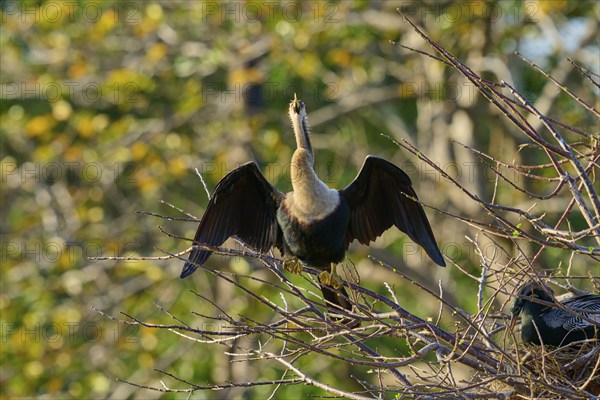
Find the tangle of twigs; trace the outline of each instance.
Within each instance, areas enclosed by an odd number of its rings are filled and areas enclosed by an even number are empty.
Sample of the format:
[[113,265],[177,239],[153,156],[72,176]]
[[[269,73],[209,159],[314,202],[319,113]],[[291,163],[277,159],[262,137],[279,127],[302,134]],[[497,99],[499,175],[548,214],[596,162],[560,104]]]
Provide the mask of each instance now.
[[[544,280],[575,292],[572,280],[589,279],[596,288],[600,287],[599,273],[576,277],[560,269],[550,277],[535,266],[536,260],[544,250],[557,249],[600,260],[600,200],[596,183],[600,154],[599,133],[586,131],[543,115],[509,83],[487,81],[433,40],[407,17],[408,22],[437,55],[406,48],[443,63],[469,80],[498,111],[511,121],[529,142],[528,146],[545,154],[548,163],[533,165],[505,162],[472,147],[464,145],[496,174],[497,182],[507,183],[514,192],[542,202],[569,191],[570,198],[561,217],[554,221],[547,219],[546,214],[499,203],[494,197],[490,202],[463,186],[407,141],[388,139],[440,173],[442,177],[464,193],[465,199],[477,203],[486,217],[478,220],[436,210],[476,228],[481,233],[467,239],[474,245],[481,267],[481,274],[473,274],[462,267],[459,261],[449,259],[450,268],[455,268],[478,285],[476,313],[468,313],[445,299],[443,293],[432,292],[406,276],[395,266],[373,257],[372,261],[395,272],[439,304],[440,310],[453,315],[457,325],[444,327],[414,315],[398,304],[393,286],[386,284],[390,293],[384,295],[367,289],[349,280],[343,283],[350,291],[355,310],[344,317],[360,320],[360,326],[350,330],[325,314],[314,270],[305,269],[303,286],[292,283],[281,270],[281,262],[277,257],[246,251],[204,246],[218,254],[253,258],[276,277],[274,281],[199,267],[241,290],[271,312],[271,321],[254,321],[248,317],[231,315],[199,292],[195,294],[204,305],[205,317],[216,321],[215,329],[199,329],[156,305],[174,323],[168,324],[148,323],[125,313],[119,322],[169,331],[198,346],[220,346],[237,361],[246,360],[278,364],[288,372],[279,379],[202,385],[182,379],[167,371],[156,370],[170,379],[173,386],[145,386],[130,382],[134,386],[155,391],[192,393],[196,391],[271,385],[275,393],[281,385],[313,385],[328,395],[357,399],[392,397],[445,398],[506,398],[537,397],[583,399],[600,394],[600,345],[592,340],[577,349],[526,348],[520,344],[516,334],[506,329],[509,316],[497,307],[500,298],[510,299],[515,286],[524,279]],[[332,360],[370,371],[378,377],[370,381],[358,380],[363,389],[349,391],[342,379],[337,386],[321,382],[302,369],[298,364],[307,357]],[[304,305],[296,309],[264,297],[248,286],[255,281],[277,288],[284,300],[292,296]],[[600,113],[532,62],[518,55],[599,120]],[[507,177],[506,171],[541,182],[546,190],[540,193],[518,185]],[[378,339],[392,340],[409,349],[405,354],[385,352],[372,345]],[[568,213],[579,212],[588,225],[576,232],[565,224]],[[540,249],[532,259],[522,249],[523,243],[536,244]],[[495,245],[494,254],[488,255],[478,246],[482,238]],[[174,254],[165,252],[157,258],[185,260],[185,252]],[[529,122],[530,116],[539,119],[545,132],[536,131]],[[574,64],[577,70],[598,87],[597,78]],[[456,373],[459,365],[471,370],[469,379]],[[573,133],[580,141],[569,143],[561,132]],[[516,252],[506,249],[507,240],[513,244]]]

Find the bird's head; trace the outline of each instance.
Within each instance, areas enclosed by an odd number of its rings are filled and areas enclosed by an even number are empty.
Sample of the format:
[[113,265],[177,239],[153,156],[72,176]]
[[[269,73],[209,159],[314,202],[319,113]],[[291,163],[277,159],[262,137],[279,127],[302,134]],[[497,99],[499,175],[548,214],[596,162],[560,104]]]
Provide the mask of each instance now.
[[544,286],[537,282],[532,280],[527,282],[520,286],[516,294],[517,297],[511,310],[513,317],[518,316],[521,311],[526,303],[531,301],[531,299],[535,299],[543,301],[552,302],[552,299],[549,293],[552,294],[554,293],[551,288]]
[[304,114],[300,116],[303,117],[307,114],[306,113],[304,102],[298,99],[296,94],[294,94],[294,97],[290,103],[290,107],[289,111],[291,119],[295,115],[297,115]]
[[305,106],[303,102],[297,98],[296,94],[294,94],[294,99],[290,102],[289,111],[289,115],[294,132],[297,144],[297,148],[307,150],[312,158],[313,152],[309,137],[310,131]]

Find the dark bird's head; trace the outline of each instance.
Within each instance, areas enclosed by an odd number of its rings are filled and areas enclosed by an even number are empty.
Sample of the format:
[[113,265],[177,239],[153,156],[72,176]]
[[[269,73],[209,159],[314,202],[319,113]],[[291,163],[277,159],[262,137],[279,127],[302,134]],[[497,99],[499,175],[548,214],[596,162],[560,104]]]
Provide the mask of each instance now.
[[526,303],[530,302],[534,299],[549,302],[553,301],[549,293],[553,294],[554,293],[551,288],[544,286],[543,288],[537,281],[528,281],[519,288],[516,294],[517,297],[511,310],[514,319],[521,313],[521,312]]
[[289,116],[291,121],[295,136],[298,150],[305,150],[312,159],[313,156],[313,152],[309,137],[310,133],[310,130],[307,117],[305,105],[301,100],[298,99],[295,93],[294,98],[290,103],[289,110]]
[[305,106],[303,102],[301,100],[297,99],[297,95],[295,94],[294,93],[294,98],[290,103],[290,117],[292,117],[292,115],[298,115],[302,112],[306,113],[305,112]]

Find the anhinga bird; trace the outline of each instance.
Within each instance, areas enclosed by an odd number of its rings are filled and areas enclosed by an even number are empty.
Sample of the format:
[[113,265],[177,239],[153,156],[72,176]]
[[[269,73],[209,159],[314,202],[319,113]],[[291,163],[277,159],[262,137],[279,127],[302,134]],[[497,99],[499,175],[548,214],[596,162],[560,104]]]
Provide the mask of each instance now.
[[[275,246],[284,254],[284,268],[299,274],[303,265],[321,270],[318,281],[329,306],[351,310],[352,306],[342,285],[342,280],[335,272],[336,265],[343,260],[349,244],[355,239],[364,244],[368,244],[394,225],[423,248],[440,267],[445,264],[424,211],[418,201],[408,176],[396,166],[378,157],[368,156],[355,180],[343,190],[331,190],[319,178],[313,169],[314,155],[309,136],[309,128],[304,103],[295,97],[288,108],[297,146],[291,161],[292,192],[282,194],[265,179],[254,162],[249,162],[227,174],[217,185],[199,225],[193,242],[219,247],[228,238],[234,235],[259,252],[266,252]],[[194,248],[181,273],[182,278],[187,277],[210,257],[211,251]]]
[[[524,343],[539,345],[564,346],[573,342],[593,338],[600,338],[600,295],[589,294],[570,298],[561,302],[563,309],[558,305],[545,305],[535,301],[537,300],[554,303],[549,293],[554,293],[550,288],[533,281],[528,281],[518,289],[518,296],[511,311],[513,315],[511,325],[513,327],[517,318],[521,313],[521,338]],[[595,325],[587,320],[596,321]]]

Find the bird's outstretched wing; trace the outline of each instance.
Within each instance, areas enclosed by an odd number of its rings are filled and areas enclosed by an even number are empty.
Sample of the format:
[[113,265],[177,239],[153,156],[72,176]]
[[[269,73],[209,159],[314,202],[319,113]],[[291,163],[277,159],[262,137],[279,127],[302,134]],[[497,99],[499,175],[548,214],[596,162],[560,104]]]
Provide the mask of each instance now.
[[339,193],[347,199],[350,211],[350,223],[347,235],[347,246],[355,239],[364,244],[368,244],[379,236],[393,225],[408,235],[413,241],[422,246],[434,262],[441,266],[445,266],[445,262],[439,249],[423,208],[416,200],[417,196],[412,187],[410,179],[402,170],[386,160],[373,156],[368,156],[355,180]]
[[600,295],[589,294],[565,300],[562,304],[566,307],[573,310],[573,313],[567,312],[559,308],[553,308],[548,311],[544,317],[549,322],[548,325],[552,327],[562,326],[566,331],[585,329],[593,329],[593,324],[578,315],[582,315],[586,318],[600,323]]
[[[281,248],[282,234],[276,219],[276,213],[283,195],[266,180],[254,162],[248,162],[229,173],[218,183],[202,218],[193,241],[213,246],[220,246],[230,237],[234,235],[259,252],[265,252],[274,247]],[[197,266],[202,264],[210,257],[211,251],[194,248],[191,253],[181,273],[181,278],[185,278],[196,270]]]

